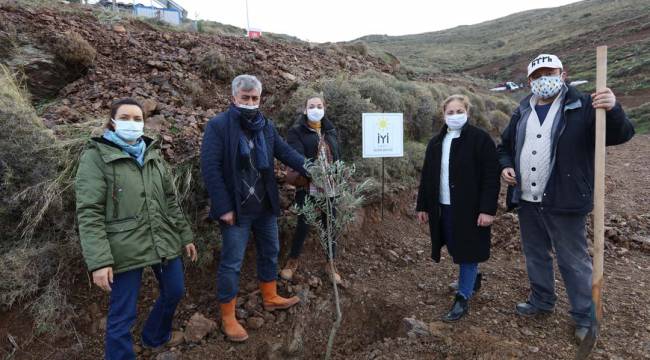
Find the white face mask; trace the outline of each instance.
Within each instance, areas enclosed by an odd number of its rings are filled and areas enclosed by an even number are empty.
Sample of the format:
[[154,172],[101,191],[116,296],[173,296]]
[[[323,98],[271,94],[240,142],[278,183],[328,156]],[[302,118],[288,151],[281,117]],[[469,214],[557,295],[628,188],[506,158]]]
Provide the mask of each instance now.
[[251,110],[255,110],[259,109],[259,105],[252,105],[240,104],[236,104],[237,107],[241,109]]
[[315,122],[319,122],[324,116],[325,110],[320,108],[309,108],[311,109],[307,109],[307,117],[309,121]]
[[135,141],[141,137],[145,133],[143,132],[144,126],[144,121],[117,120],[111,119],[114,125],[116,135],[125,141],[130,142]]
[[449,129],[453,130],[457,130],[461,128],[466,124],[467,120],[467,116],[466,112],[461,114],[445,115],[445,121]]

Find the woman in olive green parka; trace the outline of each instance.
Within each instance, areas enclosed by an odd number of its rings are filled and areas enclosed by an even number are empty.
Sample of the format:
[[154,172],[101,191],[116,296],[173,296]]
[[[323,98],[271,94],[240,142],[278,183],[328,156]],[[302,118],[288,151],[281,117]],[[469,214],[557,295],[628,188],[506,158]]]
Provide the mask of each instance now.
[[143,136],[144,119],[142,107],[136,100],[126,98],[115,102],[111,109],[111,117],[103,136],[91,140],[81,156],[75,183],[78,224],[83,255],[94,282],[101,288],[110,292],[110,299],[105,342],[105,359],[135,359],[130,331],[136,319],[137,303],[143,267],[151,266],[159,283],[160,295],[149,315],[142,332],[142,343],[145,347],[158,348],[170,341],[172,321],[176,307],[184,293],[183,268],[181,257],[183,250],[194,262],[197,256],[190,227],[177,201],[171,178],[156,141]]

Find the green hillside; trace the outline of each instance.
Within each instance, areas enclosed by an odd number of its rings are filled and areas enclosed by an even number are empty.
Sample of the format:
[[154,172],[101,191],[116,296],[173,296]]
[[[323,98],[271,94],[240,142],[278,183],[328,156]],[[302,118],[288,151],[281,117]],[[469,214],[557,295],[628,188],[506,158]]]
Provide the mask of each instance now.
[[532,10],[470,26],[460,26],[447,30],[413,35],[399,36],[372,35],[361,38],[374,54],[385,57],[393,55],[399,59],[402,65],[420,74],[468,73],[474,76],[489,79],[494,83],[509,80],[525,83],[525,69],[527,61],[541,52],[554,53],[561,57],[571,79],[590,80],[581,90],[592,91],[595,77],[595,47],[599,45],[609,45],[609,86],[613,88],[625,106],[631,109],[650,102],[650,0],[588,0],[561,7]]

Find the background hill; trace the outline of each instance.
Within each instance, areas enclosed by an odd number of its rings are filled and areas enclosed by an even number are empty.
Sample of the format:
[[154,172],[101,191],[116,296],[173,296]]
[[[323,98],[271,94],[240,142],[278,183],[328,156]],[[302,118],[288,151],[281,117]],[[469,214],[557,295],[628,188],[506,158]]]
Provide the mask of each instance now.
[[483,23],[435,32],[402,36],[369,35],[359,39],[368,44],[371,53],[382,56],[387,52],[398,58],[402,64],[419,74],[429,74],[462,73],[492,80],[492,86],[501,81],[526,82],[526,63],[539,53],[554,53],[562,59],[571,79],[590,80],[581,90],[592,91],[595,79],[595,47],[603,44],[609,46],[608,82],[624,105],[634,114],[641,130],[647,130],[650,116],[646,107],[639,107],[650,102],[650,2],[645,0],[588,0],[560,7],[526,11]]

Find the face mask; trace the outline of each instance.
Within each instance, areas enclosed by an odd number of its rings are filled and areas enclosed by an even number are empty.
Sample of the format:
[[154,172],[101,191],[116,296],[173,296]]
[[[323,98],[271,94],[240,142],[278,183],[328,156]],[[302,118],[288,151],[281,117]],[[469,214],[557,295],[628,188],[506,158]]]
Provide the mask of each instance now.
[[125,141],[130,142],[136,141],[138,139],[143,136],[144,122],[142,121],[118,120],[111,119],[114,125],[116,135]]
[[236,104],[237,107],[241,115],[241,117],[244,121],[248,121],[248,122],[252,121],[258,116],[259,112],[259,105]]
[[563,85],[563,82],[560,75],[554,76],[542,76],[539,78],[531,81],[531,89],[532,93],[538,97],[545,99],[551,98],[557,95],[560,91]]
[[324,113],[325,113],[324,109],[314,108],[309,108],[311,109],[307,109],[307,116],[308,120],[314,122],[318,122],[324,117]]
[[445,115],[445,121],[449,129],[453,130],[457,130],[463,127],[467,121],[467,113],[462,113],[464,114]]

